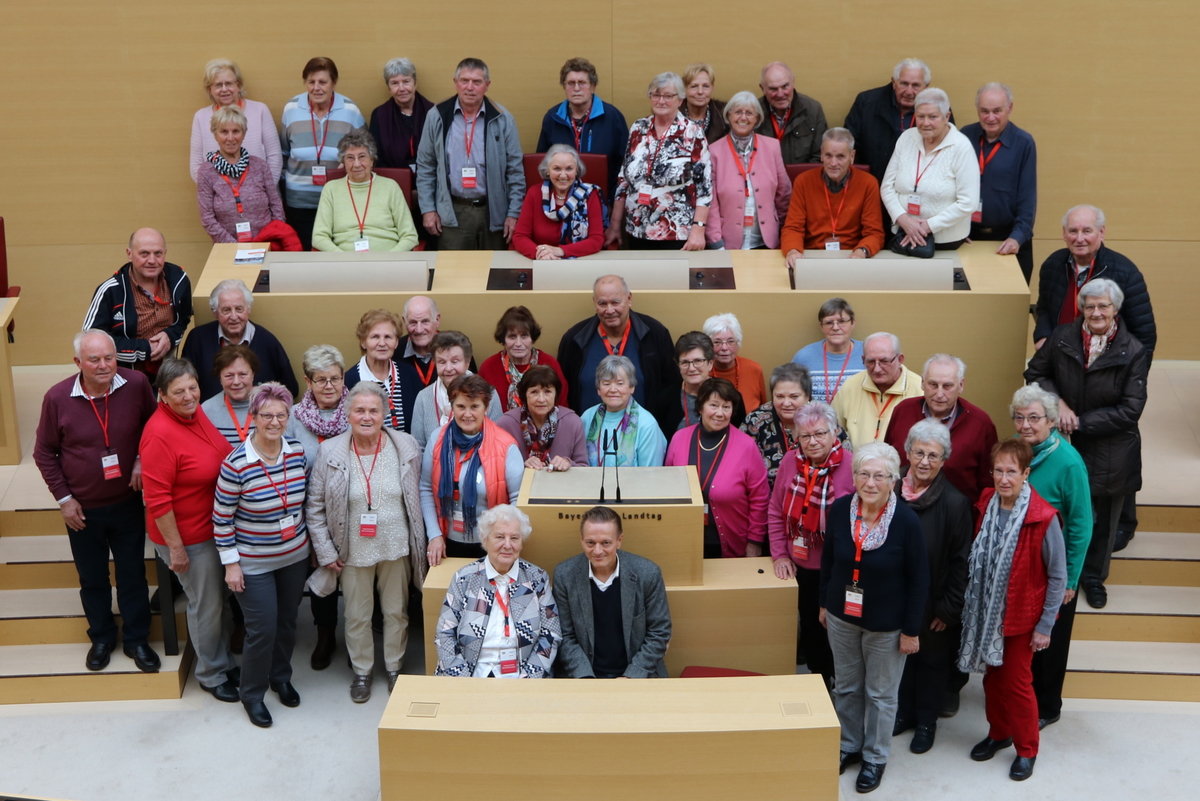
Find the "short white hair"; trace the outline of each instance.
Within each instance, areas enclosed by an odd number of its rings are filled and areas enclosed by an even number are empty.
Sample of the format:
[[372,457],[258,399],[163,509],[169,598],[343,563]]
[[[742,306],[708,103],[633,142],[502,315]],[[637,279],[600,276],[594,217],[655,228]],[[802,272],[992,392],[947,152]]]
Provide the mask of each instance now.
[[219,300],[221,295],[228,292],[241,291],[245,305],[248,310],[252,308],[253,300],[253,295],[251,291],[244,282],[239,279],[226,279],[219,282],[212,291],[209,298],[210,311],[215,314],[219,306]]
[[905,441],[905,451],[909,453],[917,442],[926,442],[936,444],[942,448],[942,459],[949,459],[952,449],[949,427],[940,421],[933,419],[925,419],[913,425],[910,429]]
[[81,350],[83,341],[92,336],[101,336],[107,339],[109,343],[115,349],[115,341],[109,333],[101,329],[85,329],[76,334],[73,340],[73,344],[74,354],[76,358],[81,358]]
[[1010,87],[1004,83],[996,82],[989,82],[978,89],[975,101],[977,108],[982,94],[991,91],[1000,91],[1004,93],[1010,106],[1013,102],[1013,95]]
[[922,379],[926,377],[930,366],[937,363],[953,365],[957,371],[958,380],[962,382],[965,378],[966,365],[962,360],[949,354],[939,353],[932,356],[926,361],[922,370]]
[[725,103],[724,116],[727,123],[731,121],[733,112],[739,109],[746,109],[752,111],[755,115],[755,128],[763,121],[763,114],[762,107],[757,97],[749,91],[742,90],[736,93]]
[[914,103],[914,110],[923,105],[930,104],[935,106],[944,115],[948,115],[950,110],[950,101],[946,92],[937,87],[928,87],[917,94]]
[[686,90],[682,79],[678,74],[671,72],[665,72],[657,75],[652,79],[648,87],[648,96],[665,88],[670,88],[675,92],[678,98],[683,98]]
[[900,463],[899,456],[894,447],[889,444],[881,442],[871,442],[859,447],[854,454],[852,462],[852,469],[855,473],[859,472],[865,463],[873,460],[882,462],[893,483],[900,478]]
[[704,321],[702,328],[703,333],[712,338],[722,331],[729,330],[739,345],[743,342],[743,332],[737,317],[731,313],[721,313],[710,317]]
[[432,316],[436,318],[441,314],[436,303],[432,298],[425,296],[418,295],[410,298],[405,302],[402,311],[402,318],[406,319],[411,305],[415,301],[421,300],[426,302],[429,306]]
[[477,535],[481,544],[485,541],[497,524],[503,522],[513,522],[517,524],[522,541],[526,541],[532,532],[532,527],[529,517],[521,510],[515,506],[507,504],[499,504],[488,509],[477,518]]
[[1059,416],[1059,400],[1057,395],[1046,390],[1037,384],[1030,384],[1020,388],[1014,393],[1009,408],[1010,416],[1015,414],[1018,410],[1029,408],[1034,404],[1042,405],[1047,418],[1051,425],[1057,424]]
[[576,178],[582,178],[586,173],[586,168],[582,161],[578,152],[570,145],[562,143],[558,143],[550,146],[538,167],[538,173],[544,180],[549,178],[549,169],[550,163],[554,156],[561,154],[565,154],[571,156],[574,161],[576,169]]
[[921,69],[924,82],[927,85],[931,80],[931,72],[929,67],[922,60],[914,58],[905,58],[897,64],[894,68],[892,76],[894,80],[898,81],[902,72],[907,69]]
[[1110,279],[1104,278],[1096,278],[1086,283],[1079,289],[1077,303],[1079,310],[1083,311],[1086,298],[1095,298],[1107,296],[1114,306],[1116,311],[1120,312],[1124,299],[1124,293],[1120,286]]
[[896,335],[886,332],[875,332],[866,337],[864,341],[864,351],[867,344],[873,340],[883,338],[887,338],[892,347],[894,354],[898,355],[902,354],[901,344],[899,339]]
[[1106,218],[1103,210],[1096,206],[1089,204],[1080,204],[1069,208],[1062,218],[1062,227],[1067,229],[1069,217],[1076,212],[1082,210],[1091,210],[1094,214],[1097,228],[1103,228],[1106,224]]
[[826,142],[844,142],[852,152],[855,148],[855,140],[853,134],[847,129],[843,127],[833,127],[827,129],[822,136],[822,144]]

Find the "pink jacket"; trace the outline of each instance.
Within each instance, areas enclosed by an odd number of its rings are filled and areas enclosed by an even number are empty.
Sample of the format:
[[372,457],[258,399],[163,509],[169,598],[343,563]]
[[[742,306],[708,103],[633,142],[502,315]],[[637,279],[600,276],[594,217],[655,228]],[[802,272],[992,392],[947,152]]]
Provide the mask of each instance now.
[[[791,557],[791,544],[788,537],[785,516],[787,492],[797,474],[796,451],[791,449],[784,457],[778,470],[768,509],[768,526],[772,559]],[[853,453],[846,452],[842,461],[832,476],[835,500],[854,492],[852,461]],[[798,567],[820,571],[823,547],[819,544],[809,548],[808,559],[802,562],[792,559]]]
[[[709,495],[710,512],[720,536],[723,557],[745,557],[747,540],[764,544],[767,532],[767,508],[770,492],[766,469],[760,452],[751,436],[731,426],[729,430],[729,440],[713,480]],[[676,432],[672,438],[666,455],[665,466],[688,466],[692,455],[691,443],[697,425],[692,425]]]
[[[714,190],[706,226],[706,236],[709,242],[723,241],[727,250],[741,249],[745,200],[744,182],[736,158],[730,148],[731,138],[726,136],[710,145]],[[750,175],[755,197],[761,234],[767,249],[780,248],[780,229],[789,207],[792,185],[787,175],[778,140],[756,134],[757,152]]]

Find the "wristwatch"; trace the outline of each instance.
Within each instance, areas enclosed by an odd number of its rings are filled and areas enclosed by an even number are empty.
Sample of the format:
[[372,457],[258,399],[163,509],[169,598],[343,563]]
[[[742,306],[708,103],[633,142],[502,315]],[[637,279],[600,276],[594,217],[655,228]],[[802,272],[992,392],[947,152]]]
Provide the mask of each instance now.
[[861,250],[868,257],[870,257],[870,253],[868,249],[860,246],[861,247],[856,248],[856,250]]
[[694,220],[692,223],[693,226],[698,226],[704,228],[706,224],[705,223],[700,221]]

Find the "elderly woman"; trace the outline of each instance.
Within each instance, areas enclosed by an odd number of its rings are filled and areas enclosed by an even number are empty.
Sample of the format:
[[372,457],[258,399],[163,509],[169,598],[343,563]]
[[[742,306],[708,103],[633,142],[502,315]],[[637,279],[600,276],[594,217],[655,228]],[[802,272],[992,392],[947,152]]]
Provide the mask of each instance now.
[[383,79],[390,95],[389,99],[372,111],[368,130],[378,146],[376,166],[386,168],[411,168],[414,164],[426,117],[434,104],[417,91],[417,73],[411,59],[402,57],[389,60],[383,68]]
[[217,150],[208,152],[197,174],[197,200],[202,224],[214,243],[253,242],[267,226],[276,221],[283,225],[284,213],[277,186],[278,176],[273,176],[266,162],[258,156],[250,154],[243,144],[248,122],[242,111],[236,106],[228,106],[211,113],[210,129],[217,144]]
[[770,493],[766,471],[754,440],[731,424],[740,396],[731,383],[723,379],[709,379],[701,384],[697,396],[699,421],[676,432],[668,448],[665,461],[666,466],[696,466],[705,506],[704,525],[704,558],[761,557],[767,534],[767,503]]
[[852,339],[855,322],[855,314],[849,303],[840,297],[828,299],[818,310],[818,319],[824,338],[800,349],[793,357],[792,362],[806,368],[813,381],[813,399],[830,404],[846,379],[866,369],[863,359],[864,342]]
[[667,72],[656,76],[649,85],[648,95],[651,100],[652,114],[636,121],[632,127],[614,198],[610,224],[605,237],[605,246],[619,242],[623,230],[630,235],[634,249],[682,250],[703,250],[705,246],[705,227],[712,195],[712,175],[710,154],[702,129],[679,112],[685,86],[677,74]]
[[213,104],[198,109],[193,118],[189,163],[192,180],[197,182],[208,153],[219,148],[219,142],[211,135],[216,133],[211,124],[212,117],[218,110],[234,107],[242,111],[246,121],[243,131],[244,137],[243,145],[251,157],[256,157],[266,163],[273,184],[277,184],[283,169],[279,135],[269,108],[262,102],[246,99],[243,87],[243,78],[237,63],[227,59],[214,59],[205,66],[204,86]]
[[514,506],[502,503],[481,514],[478,524],[478,540],[485,555],[455,572],[446,594],[435,635],[438,658],[435,676],[494,678],[544,678],[549,676],[562,636],[548,575],[544,570],[519,558],[524,542],[532,532],[528,516]]
[[550,147],[537,169],[543,180],[540,186],[529,186],[513,236],[513,248],[529,259],[554,260],[591,255],[599,252],[604,243],[602,199],[598,186],[580,181],[586,170],[575,149],[568,145],[556,144]]
[[1115,282],[1102,278],[1091,280],[1079,289],[1077,303],[1082,317],[1057,327],[1031,359],[1024,375],[1026,382],[1035,383],[1059,397],[1058,429],[1069,437],[1088,467],[1095,524],[1082,571],[1083,592],[1090,607],[1103,608],[1108,600],[1104,583],[1107,579],[1116,529],[1125,496],[1140,489],[1141,463],[1141,441],[1138,423],[1146,404],[1149,353],[1118,319],[1125,294]]
[[888,759],[905,656],[918,652],[920,627],[928,592],[928,566],[920,520],[908,506],[899,502],[892,487],[899,478],[899,458],[894,448],[884,443],[868,443],[855,452],[852,463],[855,493],[836,500],[829,510],[820,581],[820,620],[827,628],[836,677],[832,698],[841,725],[840,772],[855,762],[863,762],[855,785],[859,793],[871,792],[879,786]]
[[736,315],[725,313],[712,316],[705,320],[702,329],[712,342],[714,353],[714,361],[711,372],[712,377],[729,380],[741,394],[745,409],[754,411],[766,401],[762,368],[757,362],[738,355],[743,339],[742,329]]
[[854,491],[852,462],[838,435],[840,431],[836,413],[828,404],[810,401],[789,415],[797,433],[797,447],[789,448],[780,465],[767,510],[770,551],[776,576],[781,580],[796,579],[798,586],[799,644],[811,673],[821,675],[828,689],[833,686],[834,667],[828,637],[819,615],[822,607],[820,591],[821,564],[830,508],[835,500]]
[[811,381],[805,368],[789,363],[777,367],[772,371],[770,382],[770,400],[749,413],[739,428],[754,439],[767,470],[769,483],[774,488],[778,472],[787,452],[798,450],[800,446],[794,415],[811,400]]
[[375,141],[367,130],[354,130],[342,137],[337,146],[339,166],[347,171],[346,177],[330,181],[321,195],[313,228],[312,243],[314,251],[393,252],[411,251],[417,244],[417,233],[405,195],[395,180],[372,173],[377,153]]
[[[465,334],[458,331],[442,331],[435,336],[430,346],[433,363],[437,373],[437,380],[419,392],[413,410],[411,432],[422,448],[452,418],[452,401],[448,392],[449,387],[456,378],[475,375],[468,367],[472,361],[472,344]],[[489,397],[485,399],[486,415],[492,422],[498,420],[502,413],[500,397],[494,388]]]
[[498,426],[512,436],[520,449],[526,469],[567,471],[571,466],[588,466],[588,456],[582,423],[574,411],[557,404],[558,399],[565,397],[561,376],[548,366],[537,365],[525,372],[517,386],[519,401],[498,420]]
[[715,73],[711,65],[704,63],[695,63],[685,69],[682,78],[686,100],[686,114],[689,121],[695,123],[702,131],[708,143],[714,143],[728,132],[728,119],[725,113],[726,104],[722,101],[712,99],[713,90],[715,83]]
[[251,393],[254,388],[254,377],[259,368],[258,356],[245,345],[233,345],[221,348],[214,359],[212,373],[219,381],[223,392],[210,398],[201,405],[206,416],[232,447],[237,447],[253,432],[254,422],[249,410]]
[[359,109],[351,100],[335,92],[339,75],[336,65],[330,58],[318,57],[307,61],[302,73],[307,91],[289,100],[283,109],[281,138],[286,166],[284,174],[286,218],[300,237],[302,249],[310,250],[312,246],[312,233],[318,205],[327,178],[326,171],[337,166],[338,144],[344,136],[366,124]]
[[513,437],[498,427],[486,413],[490,399],[494,399],[494,391],[480,376],[469,374],[455,377],[447,388],[452,418],[433,433],[424,449],[420,483],[422,510],[429,537],[430,564],[437,565],[445,556],[476,558],[481,554],[476,526],[478,518],[488,509],[504,503],[516,503],[525,467],[521,452]]
[[662,466],[668,443],[654,417],[633,398],[637,383],[636,369],[628,357],[611,355],[602,359],[596,370],[596,384],[601,403],[586,410],[580,418],[584,429],[589,465],[595,467],[603,464],[615,466]]
[[188,637],[196,657],[196,677],[201,688],[223,702],[234,703],[240,698],[234,672],[238,670],[229,647],[231,627],[223,621],[225,572],[214,541],[213,500],[222,462],[233,449],[207,418],[199,403],[199,388],[195,368],[184,359],[167,358],[155,378],[160,404],[143,429],[139,449],[148,535],[158,555],[177,576],[187,598]]
[[991,760],[997,751],[1015,745],[1017,755],[1010,769],[1010,778],[1019,782],[1031,777],[1039,747],[1037,704],[1032,685],[1031,664],[1034,652],[1046,649],[1066,584],[1065,548],[1057,513],[1028,483],[1033,450],[1021,438],[1001,441],[992,450],[994,489],[985,489],[977,506],[983,514],[970,555],[962,618],[963,627],[958,663],[962,671],[984,673],[985,708],[989,726],[989,734],[970,751],[973,761]]
[[404,327],[395,312],[383,309],[374,309],[363,314],[355,331],[363,355],[358,363],[345,373],[344,382],[348,389],[365,380],[377,383],[384,391],[388,401],[385,411],[385,424],[390,428],[407,432],[411,429],[417,395],[423,388],[416,370],[410,361],[394,357]]
[[269,686],[285,706],[297,707],[301,698],[292,684],[291,658],[295,643],[297,610],[308,575],[310,548],[304,517],[307,460],[299,443],[284,437],[293,396],[283,385],[271,381],[254,389],[249,411],[256,424],[253,434],[226,457],[220,468],[212,512],[216,546],[225,570],[225,583],[238,598],[244,614],[246,630],[239,697],[253,725],[266,728],[273,721],[263,699]]
[[376,590],[383,615],[384,664],[390,693],[400,672],[407,645],[409,583],[420,589],[428,568],[426,530],[419,499],[420,452],[411,436],[384,425],[388,397],[377,383],[364,380],[349,391],[346,401],[349,430],[323,442],[310,473],[305,510],[313,548],[319,567],[307,584],[316,595],[329,596],[336,592],[339,574],[345,603],[345,637],[353,674],[349,693],[353,702],[364,703],[370,698],[375,660],[374,636],[371,625]]
[[778,140],[754,133],[763,118],[762,106],[752,93],[744,91],[736,93],[725,106],[724,114],[729,124],[729,133],[710,145],[713,177],[713,194],[705,236],[709,244],[731,250],[776,249],[780,248],[780,228],[789,206],[792,188],[784,165]]
[[929,567],[929,590],[921,626],[919,651],[907,657],[900,686],[899,707],[892,735],[916,728],[909,750],[917,754],[927,753],[933,745],[940,710],[947,687],[950,667],[957,653],[961,609],[967,574],[966,570],[973,532],[973,521],[970,501],[950,483],[942,469],[951,454],[951,440],[948,426],[936,419],[926,419],[914,425],[909,431],[905,445],[908,461],[895,490],[921,520]]
[[980,178],[975,152],[969,140],[949,121],[950,101],[943,90],[931,87],[920,92],[915,99],[914,126],[900,135],[880,186],[881,196],[885,208],[892,221],[892,251],[904,255],[931,258],[935,250],[957,249],[969,235],[972,214],[979,208]]
[[[715,354],[711,339],[700,331],[691,331],[680,336],[675,345],[675,358],[682,380],[681,387],[667,386],[660,391],[657,408],[663,410],[658,416],[658,423],[664,431],[673,432],[695,424],[699,421],[699,407],[697,396],[699,388],[710,376]],[[743,406],[738,412],[735,425],[740,425],[746,413]]]
[[555,371],[560,383],[559,396],[565,396],[566,381],[559,363],[553,356],[534,347],[541,334],[541,328],[527,307],[515,306],[506,310],[498,322],[494,334],[495,341],[501,345],[502,350],[485,360],[478,370],[479,374],[495,388],[501,400],[502,409],[506,412],[522,404],[517,388],[522,376],[533,366],[544,365]]

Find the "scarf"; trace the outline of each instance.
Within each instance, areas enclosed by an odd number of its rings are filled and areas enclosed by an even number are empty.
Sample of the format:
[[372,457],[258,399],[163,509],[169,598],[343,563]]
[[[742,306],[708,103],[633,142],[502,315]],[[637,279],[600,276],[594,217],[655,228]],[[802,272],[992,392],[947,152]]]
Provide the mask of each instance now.
[[454,501],[454,487],[458,464],[455,454],[473,451],[459,485],[459,494],[464,524],[464,533],[469,534],[475,530],[477,505],[478,500],[476,482],[481,463],[479,451],[483,436],[482,430],[474,436],[468,436],[461,432],[456,421],[450,421],[441,444],[441,474],[438,489],[438,495],[442,516],[448,520],[452,518]]
[[249,159],[248,151],[243,146],[240,150],[240,158],[236,164],[230,164],[218,150],[210,152],[205,156],[218,173],[232,179],[239,179],[248,167]]
[[1094,335],[1090,332],[1086,320],[1083,324],[1082,331],[1083,343],[1086,356],[1085,369],[1090,369],[1096,359],[1106,351],[1116,335],[1118,326],[1115,317],[1107,333]]
[[501,362],[506,372],[508,382],[507,397],[507,408],[521,408],[522,404],[517,388],[525,370],[538,364],[539,351],[533,347],[530,360],[523,368],[512,361],[505,352],[501,351]]
[[571,244],[584,241],[588,236],[589,226],[587,208],[588,199],[595,186],[583,183],[577,178],[568,191],[562,206],[553,209],[553,194],[550,180],[544,180],[542,187],[542,202],[544,214],[551,220],[561,222],[560,244]]
[[1047,459],[1051,454],[1055,452],[1063,440],[1056,429],[1051,429],[1049,437],[1042,443],[1033,447],[1034,454],[1030,465],[1031,470]]
[[[892,518],[893,518],[897,503],[897,498],[894,492],[890,492],[886,506],[876,522],[868,532],[863,544],[863,551],[870,551],[880,547],[885,543]],[[855,521],[859,516],[859,498],[856,492],[852,498],[850,509],[851,530],[853,531]]]
[[1004,656],[1004,639],[1003,626],[1012,562],[1031,497],[1031,487],[1026,481],[1004,527],[999,528],[1000,495],[993,495],[986,508],[980,530],[970,552],[967,585],[962,613],[962,634],[958,665],[963,672],[984,672],[987,666],[1001,666]]
[[910,502],[915,500],[922,496],[932,485],[926,487],[920,490],[916,489],[913,483],[911,468],[905,475],[901,481],[900,488],[903,499]]
[[753,149],[754,139],[754,133],[746,137],[740,137],[731,132],[729,135],[735,145],[735,149],[743,162],[743,166],[748,168],[750,155]]
[[308,390],[294,409],[294,416],[306,429],[315,434],[322,440],[331,438],[349,430],[349,424],[345,412],[345,404],[349,390],[343,386],[341,397],[332,417],[328,418],[322,417],[312,390]]
[[414,140],[419,139],[431,104],[418,92],[415,98],[411,115],[405,115],[391,98],[376,110],[372,121],[378,125],[379,133],[377,140],[380,155],[377,166],[385,166],[394,168],[407,166],[415,161],[417,147]]
[[[619,439],[617,450],[616,465],[632,466],[636,459],[636,449],[638,422],[642,408],[631,398],[629,404],[616,428]],[[600,438],[607,409],[601,404],[591,422],[586,435],[586,445],[590,465],[602,466],[602,458]]]
[[[836,442],[821,467],[810,473],[807,461],[800,451],[796,451],[797,472],[788,490],[785,510],[789,539],[802,538],[805,547],[812,548],[823,542],[826,525],[826,512],[834,500],[831,475],[842,462],[845,454],[840,442]],[[813,488],[808,487],[808,479],[812,480]]]
[[543,464],[548,464],[550,460],[548,451],[555,437],[558,423],[557,408],[554,408],[548,417],[546,422],[540,429],[535,425],[531,415],[523,408],[521,412],[521,423],[524,442],[528,453],[540,459]]

